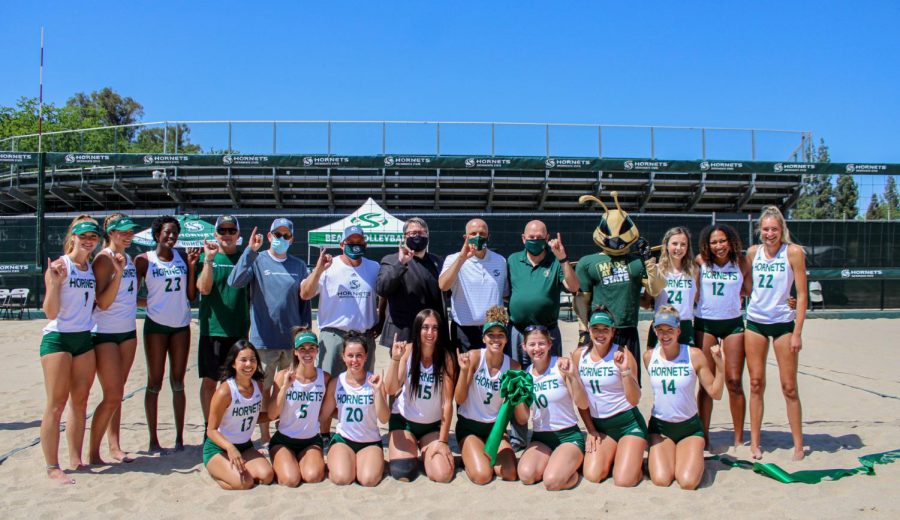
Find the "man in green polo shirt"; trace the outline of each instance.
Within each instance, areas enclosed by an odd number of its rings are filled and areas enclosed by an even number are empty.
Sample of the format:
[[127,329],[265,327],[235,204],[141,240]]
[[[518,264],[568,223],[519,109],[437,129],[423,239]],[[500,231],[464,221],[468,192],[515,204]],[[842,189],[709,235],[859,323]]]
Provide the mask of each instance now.
[[508,276],[510,287],[509,308],[511,337],[507,347],[512,358],[520,362],[524,369],[531,364],[521,345],[524,329],[531,325],[539,325],[547,328],[553,340],[550,354],[558,356],[562,354],[562,344],[558,324],[561,290],[572,292],[578,289],[579,281],[574,269],[569,262],[559,232],[554,239],[550,240],[546,225],[540,220],[529,221],[522,235],[524,250],[511,254],[507,260]]
[[209,407],[220,373],[220,368],[229,349],[238,339],[246,339],[250,325],[247,288],[236,288],[228,284],[228,278],[241,255],[237,247],[239,236],[239,224],[237,219],[230,215],[221,215],[216,222],[214,240],[206,242],[197,265],[197,288],[201,295],[199,310],[200,338],[198,345],[198,370],[201,380],[200,399],[205,422],[208,415]]

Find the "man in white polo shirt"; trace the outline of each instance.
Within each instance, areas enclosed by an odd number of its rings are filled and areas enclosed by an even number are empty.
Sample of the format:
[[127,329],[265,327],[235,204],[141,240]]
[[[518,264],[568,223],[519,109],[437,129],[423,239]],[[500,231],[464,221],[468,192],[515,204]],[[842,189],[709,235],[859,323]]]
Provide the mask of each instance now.
[[320,335],[318,366],[332,377],[347,369],[341,358],[344,337],[352,330],[366,335],[368,346],[367,370],[371,371],[375,360],[374,338],[382,322],[377,308],[376,281],[380,264],[364,257],[367,246],[365,235],[360,226],[350,226],[344,229],[340,245],[342,254],[334,258],[323,250],[312,272],[301,284],[300,293],[303,300],[309,300],[319,294],[318,323]]
[[481,326],[485,324],[485,313],[491,306],[503,304],[503,298],[508,295],[507,265],[504,257],[488,248],[489,231],[486,222],[481,219],[472,219],[466,225],[463,245],[461,251],[450,255],[445,259],[439,281],[441,291],[451,290],[452,321],[451,336],[460,352],[483,347]]

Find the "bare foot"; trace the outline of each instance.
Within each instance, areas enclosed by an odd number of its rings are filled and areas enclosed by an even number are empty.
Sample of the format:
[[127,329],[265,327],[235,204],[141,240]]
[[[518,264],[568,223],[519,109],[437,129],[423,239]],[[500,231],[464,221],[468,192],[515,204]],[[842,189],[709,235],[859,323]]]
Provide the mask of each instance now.
[[87,464],[86,466],[81,459],[70,459],[70,461],[69,466],[75,471],[81,470],[87,468]]
[[151,454],[167,455],[170,451],[160,446],[158,442],[151,442],[148,447],[148,452]]
[[758,446],[751,446],[751,455],[753,459],[758,460],[762,459],[762,452],[760,447]]
[[60,485],[75,485],[75,480],[71,478],[62,470],[58,467],[47,470],[48,477],[52,480]]
[[792,459],[794,461],[799,461],[805,458],[805,453],[803,447],[795,447],[793,452]]
[[99,454],[93,454],[89,455],[89,464],[92,465],[107,465],[107,463],[103,460]]
[[185,450],[183,441],[179,440],[177,440],[174,447],[174,452],[180,452]]
[[120,449],[114,449],[116,450],[111,449],[109,453],[111,458],[120,462],[127,463],[133,462],[134,458],[131,457],[125,452]]

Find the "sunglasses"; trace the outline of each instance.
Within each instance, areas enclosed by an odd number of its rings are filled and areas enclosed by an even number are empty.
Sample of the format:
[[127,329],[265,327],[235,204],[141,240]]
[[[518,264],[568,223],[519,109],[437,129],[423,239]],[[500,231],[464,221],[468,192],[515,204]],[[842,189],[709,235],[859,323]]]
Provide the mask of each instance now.
[[275,231],[277,232],[272,232],[272,235],[276,238],[289,240],[293,237],[291,233],[283,233],[279,232]]
[[524,333],[527,334],[531,332],[536,331],[548,332],[548,328],[542,325],[529,325],[524,329]]
[[221,235],[233,235],[238,233],[238,230],[235,228],[220,228],[216,230],[216,232]]

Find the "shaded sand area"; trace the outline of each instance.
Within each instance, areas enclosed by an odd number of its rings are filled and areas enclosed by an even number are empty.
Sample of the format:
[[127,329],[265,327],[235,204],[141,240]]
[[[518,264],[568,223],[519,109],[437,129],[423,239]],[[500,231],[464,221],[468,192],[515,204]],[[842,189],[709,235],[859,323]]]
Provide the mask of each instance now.
[[[496,518],[585,518],[651,516],[655,519],[695,517],[762,518],[900,518],[900,462],[876,467],[877,476],[861,475],[815,485],[784,485],[744,469],[733,469],[715,461],[707,461],[705,479],[697,492],[655,487],[647,478],[635,489],[618,489],[609,481],[596,485],[583,481],[572,491],[549,493],[540,487],[496,481],[482,488],[471,484],[461,470],[449,485],[435,484],[422,477],[407,485],[387,478],[376,488],[336,487],[328,482],[291,489],[276,486],[260,487],[248,492],[224,492],[210,479],[201,464],[202,422],[198,398],[195,322],[191,364],[187,377],[188,409],[185,452],[164,456],[146,454],[147,435],[143,407],[144,364],[142,344],[127,387],[123,413],[122,446],[138,458],[134,463],[94,467],[73,475],[78,484],[62,489],[47,480],[39,445],[20,450],[0,465],[0,508],[6,518],[74,518],[119,517],[132,512],[159,519],[222,515],[267,518],[297,517],[440,518],[489,514]],[[900,356],[897,337],[900,322],[881,320],[808,320],[799,375],[808,458],[800,463],[790,461],[791,441],[773,355],[770,351],[763,440],[764,462],[774,462],[789,470],[857,467],[857,456],[900,448]],[[0,322],[0,348],[9,356],[0,383],[0,454],[30,445],[37,437],[45,398],[38,353],[42,321]],[[726,397],[716,404],[713,417],[712,452],[723,452],[732,436]],[[165,385],[160,398],[160,435],[163,445],[171,446],[174,440],[170,390]],[[578,335],[574,323],[564,323],[563,334],[568,350]],[[646,388],[639,408],[649,418],[652,396]],[[387,366],[387,351],[378,351],[376,370]],[[99,402],[100,386],[94,383],[89,411]],[[738,458],[749,458],[749,447],[728,451]],[[68,461],[63,441],[59,460]],[[648,322],[641,323],[641,337],[645,339]]]

